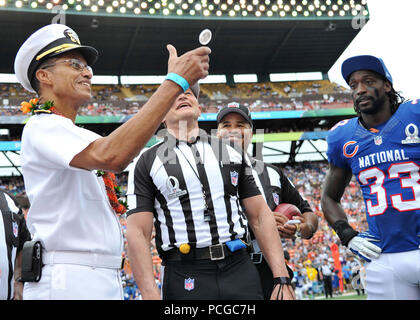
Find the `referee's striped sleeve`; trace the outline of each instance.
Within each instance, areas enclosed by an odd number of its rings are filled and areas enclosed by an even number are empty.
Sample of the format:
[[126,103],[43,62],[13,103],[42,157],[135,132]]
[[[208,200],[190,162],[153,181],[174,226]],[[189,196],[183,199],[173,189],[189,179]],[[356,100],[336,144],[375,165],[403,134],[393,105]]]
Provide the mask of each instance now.
[[262,195],[256,183],[252,173],[252,169],[248,157],[245,153],[242,153],[243,157],[242,156],[242,161],[241,176],[239,181],[238,188],[239,198],[243,199],[259,195]]
[[149,171],[150,163],[149,166],[146,162],[146,157],[149,152],[144,152],[140,157],[135,167],[134,172],[134,194],[136,198],[136,207],[127,212],[127,216],[128,216],[134,213],[141,212],[154,212],[154,202],[155,198],[154,189],[154,185],[151,177]]

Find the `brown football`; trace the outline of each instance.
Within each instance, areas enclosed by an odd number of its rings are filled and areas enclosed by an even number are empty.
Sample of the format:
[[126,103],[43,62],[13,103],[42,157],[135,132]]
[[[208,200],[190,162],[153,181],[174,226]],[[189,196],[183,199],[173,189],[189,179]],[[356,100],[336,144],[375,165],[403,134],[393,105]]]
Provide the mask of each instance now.
[[273,210],[276,212],[278,212],[284,215],[290,220],[294,217],[292,216],[302,216],[302,214],[298,208],[295,205],[287,203],[281,203]]

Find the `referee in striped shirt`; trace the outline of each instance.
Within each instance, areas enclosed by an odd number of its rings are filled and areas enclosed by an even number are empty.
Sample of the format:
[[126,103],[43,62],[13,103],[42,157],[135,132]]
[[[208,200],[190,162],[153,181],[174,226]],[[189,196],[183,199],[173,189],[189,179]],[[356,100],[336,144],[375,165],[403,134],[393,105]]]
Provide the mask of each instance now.
[[0,300],[22,300],[23,287],[23,283],[19,281],[21,275],[22,249],[25,241],[31,241],[31,236],[29,232],[23,215],[18,203],[15,198],[10,195],[6,192],[0,189],[0,209],[1,213],[0,224]]
[[[254,158],[250,158],[254,178],[261,193],[271,210],[281,203],[290,203],[295,205],[302,212],[303,216],[294,218],[302,222],[298,225],[284,225],[288,218],[276,212],[273,212],[277,223],[279,232],[282,238],[295,238],[295,234],[299,231],[299,235],[306,239],[311,239],[318,226],[318,220],[316,215],[312,211],[307,201],[303,199],[299,193],[290,181],[278,167],[263,162]],[[218,113],[217,118],[217,136],[221,138],[228,138],[242,147],[245,153],[252,139],[252,131],[253,125],[250,113],[248,108],[234,102],[229,104]],[[273,275],[267,263],[262,254],[254,235],[251,230],[251,237],[254,251],[251,255],[251,259],[255,264],[258,270],[262,283],[264,294],[264,299],[269,299],[271,295],[271,289],[273,286]],[[289,269],[292,277],[293,272]]]
[[[198,101],[199,87],[195,85],[179,95],[164,120],[167,131],[163,142],[144,152],[137,162],[134,173],[134,192],[136,196],[136,208],[129,211],[127,221],[128,253],[134,276],[144,299],[207,299],[211,300],[234,299],[263,299],[262,288],[255,265],[251,262],[245,245],[249,223],[263,251],[275,279],[271,299],[294,299],[294,293],[286,267],[280,237],[276,229],[275,219],[255,184],[247,157],[243,155],[241,149],[231,146],[228,141],[209,136],[197,126],[201,110]],[[154,220],[156,246],[162,261],[162,293],[158,290],[153,275],[150,242]],[[247,212],[244,216],[240,202]]]

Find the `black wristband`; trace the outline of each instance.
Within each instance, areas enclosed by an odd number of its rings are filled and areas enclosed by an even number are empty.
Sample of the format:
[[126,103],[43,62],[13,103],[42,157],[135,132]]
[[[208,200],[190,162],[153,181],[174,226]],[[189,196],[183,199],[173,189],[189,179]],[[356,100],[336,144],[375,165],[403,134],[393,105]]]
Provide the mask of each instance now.
[[282,288],[286,285],[291,286],[291,279],[288,277],[274,277],[273,280],[274,285],[273,286],[273,290],[275,289],[277,285],[280,285],[280,287],[277,293],[276,301],[277,299],[278,301],[280,296],[280,300],[283,300],[283,292]]
[[283,285],[291,285],[291,281],[290,277],[277,277],[273,278],[274,285],[278,284]]
[[346,247],[351,239],[359,234],[359,232],[355,231],[348,223],[347,221],[343,220],[338,220],[332,226],[335,231],[340,239],[341,243]]

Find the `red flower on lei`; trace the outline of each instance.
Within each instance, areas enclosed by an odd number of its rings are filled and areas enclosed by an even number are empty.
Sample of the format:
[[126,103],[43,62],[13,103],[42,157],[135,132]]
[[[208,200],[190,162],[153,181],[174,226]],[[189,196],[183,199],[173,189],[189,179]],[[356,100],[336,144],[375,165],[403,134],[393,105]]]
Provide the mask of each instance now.
[[118,199],[122,194],[121,189],[116,183],[116,178],[114,173],[100,170],[98,170],[97,173],[98,176],[102,176],[105,186],[109,201],[115,213],[120,215],[125,213],[127,210],[127,203]]
[[[98,170],[97,173],[97,177],[102,176],[105,186],[108,198],[111,206],[115,212],[115,213],[120,215],[125,213],[128,207],[127,203],[119,199],[122,195],[121,189],[116,183],[116,178],[114,173]],[[39,99],[35,98],[27,102],[21,102],[21,111],[26,114],[27,113],[37,114],[38,113],[53,113],[62,116],[54,106],[54,101],[48,101],[43,104],[39,104]]]
[[23,113],[27,114],[28,113],[32,113],[32,115],[39,113],[56,113],[56,109],[54,106],[54,102],[52,101],[46,101],[45,103],[41,104],[40,105],[39,99],[35,98],[34,98],[27,102],[23,101],[21,104],[21,108],[20,109]]

